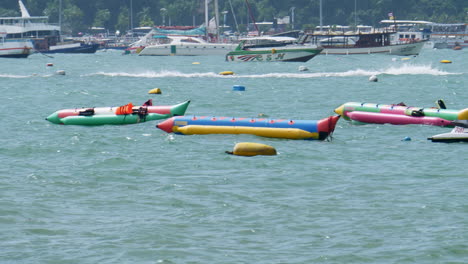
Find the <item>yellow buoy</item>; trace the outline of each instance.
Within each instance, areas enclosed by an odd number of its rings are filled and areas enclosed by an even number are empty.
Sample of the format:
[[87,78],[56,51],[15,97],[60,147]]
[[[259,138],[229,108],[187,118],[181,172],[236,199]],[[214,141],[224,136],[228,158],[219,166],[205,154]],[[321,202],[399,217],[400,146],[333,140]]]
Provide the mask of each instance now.
[[147,93],[152,94],[161,94],[162,93],[160,88],[155,88],[151,90]]
[[457,119],[460,120],[468,120],[468,108],[461,110],[458,114]]
[[200,64],[200,62],[193,62],[192,64],[196,65]]
[[442,60],[439,62],[444,63],[452,63],[452,61],[448,60]]
[[222,71],[224,72],[220,72],[219,75],[234,75],[234,72],[230,71]]
[[277,153],[275,148],[271,146],[263,144],[258,143],[246,142],[240,142],[242,143],[237,143],[234,147],[234,148],[233,152],[226,151],[226,153],[241,156],[247,156],[266,155],[276,155]]
[[407,57],[400,59],[402,60],[410,60],[410,58],[405,58]]

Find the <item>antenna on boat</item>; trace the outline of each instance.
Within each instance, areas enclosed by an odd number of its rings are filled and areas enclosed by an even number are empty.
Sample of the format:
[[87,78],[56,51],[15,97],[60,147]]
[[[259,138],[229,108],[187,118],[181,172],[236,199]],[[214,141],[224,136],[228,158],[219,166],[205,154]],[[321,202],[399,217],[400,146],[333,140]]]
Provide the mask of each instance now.
[[323,25],[322,16],[323,18],[322,13],[322,0],[320,0],[320,31],[323,32]]

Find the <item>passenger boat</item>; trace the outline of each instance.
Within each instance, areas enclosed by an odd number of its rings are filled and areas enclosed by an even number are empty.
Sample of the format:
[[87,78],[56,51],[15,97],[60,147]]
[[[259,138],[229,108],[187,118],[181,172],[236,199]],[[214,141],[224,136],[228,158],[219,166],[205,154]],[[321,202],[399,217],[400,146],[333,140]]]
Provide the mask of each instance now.
[[179,116],[170,118],[158,124],[156,127],[168,133],[173,133],[187,135],[226,134],[248,134],[265,137],[290,139],[323,140],[327,139],[333,132],[340,116],[332,116],[319,120],[302,120],[280,119],[254,118],[225,117],[209,116],[192,116]]
[[271,36],[262,36],[260,37],[255,37],[241,40],[241,41],[234,51],[228,52],[226,55],[226,61],[235,62],[273,62],[278,61],[301,62],[307,62],[321,52],[323,48],[309,45],[302,45],[295,43],[296,39],[291,37]]
[[457,110],[445,109],[445,104],[441,103],[439,107],[422,108],[420,107],[409,107],[402,103],[390,105],[386,104],[364,103],[354,102],[348,102],[335,109],[335,112],[341,116],[346,120],[362,123],[389,124],[397,125],[418,124],[440,126],[453,126],[452,120],[468,120],[468,108],[461,110]]
[[404,56],[413,55],[418,55],[427,40],[413,39],[405,39],[394,41],[392,41],[392,35],[396,34],[396,32],[388,31],[379,32],[375,31],[371,32],[351,32],[321,31],[305,34],[300,39],[298,43],[318,45],[324,48],[321,54],[328,55],[342,55],[365,54],[387,54]]
[[457,142],[468,142],[468,120],[456,120],[452,122],[455,126],[450,133],[446,133],[435,135],[427,139],[432,141],[433,142],[444,142],[448,143]]
[[134,106],[130,103],[124,106],[112,107],[99,107],[85,108],[65,109],[57,111],[47,117],[46,120],[54,124],[71,125],[82,125],[86,126],[107,125],[118,125],[142,123],[147,121],[163,119],[179,115],[184,115],[190,101],[186,101],[177,105],[167,106],[153,106],[151,100],[149,100],[141,106]]
[[4,17],[0,18],[1,27],[7,34],[6,38],[13,39],[27,39],[33,42],[35,51],[43,53],[95,53],[100,44],[95,43],[87,43],[80,41],[76,41],[72,40],[63,42],[60,32],[60,26],[49,24],[47,16],[30,16],[29,13],[21,0],[18,1],[22,15],[21,17]]
[[431,41],[434,43],[433,47],[437,49],[447,49],[445,48],[457,50],[462,49],[468,47],[468,24],[464,23],[444,24],[434,23],[430,25],[432,26]]
[[[6,32],[0,32],[0,57],[11,58],[27,58],[31,53],[32,48],[33,50],[33,44],[31,40],[29,39],[10,39],[6,38],[7,34]],[[0,31],[2,31],[1,28]]]

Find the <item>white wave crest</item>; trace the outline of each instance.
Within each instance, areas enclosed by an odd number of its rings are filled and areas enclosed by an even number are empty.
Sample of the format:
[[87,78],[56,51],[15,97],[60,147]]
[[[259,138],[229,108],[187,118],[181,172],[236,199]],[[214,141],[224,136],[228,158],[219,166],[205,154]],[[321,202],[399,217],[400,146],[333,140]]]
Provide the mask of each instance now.
[[343,77],[364,76],[368,76],[384,74],[391,75],[432,75],[436,76],[447,75],[456,75],[462,73],[452,73],[434,68],[430,65],[417,65],[404,64],[397,66],[392,66],[386,69],[374,70],[357,69],[341,72],[290,73],[285,72],[281,73],[249,74],[222,75],[213,72],[199,73],[184,73],[177,71],[162,71],[158,72],[150,71],[138,73],[120,72],[100,72],[88,75],[89,76],[97,75],[115,77],[155,78],[166,78],[170,77],[179,78],[310,78]]

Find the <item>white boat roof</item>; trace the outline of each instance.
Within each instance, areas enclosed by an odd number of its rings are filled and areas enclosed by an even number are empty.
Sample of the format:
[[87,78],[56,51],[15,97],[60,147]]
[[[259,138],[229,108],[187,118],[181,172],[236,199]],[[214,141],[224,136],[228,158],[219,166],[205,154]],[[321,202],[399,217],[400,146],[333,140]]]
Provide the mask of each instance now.
[[431,24],[432,22],[427,21],[411,20],[381,20],[380,23],[387,24]]
[[297,39],[293,37],[279,36],[258,36],[260,37],[255,37],[243,38],[240,40],[268,40],[285,41],[296,41]]

